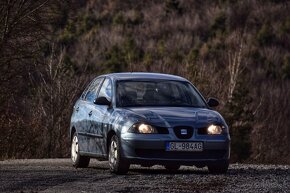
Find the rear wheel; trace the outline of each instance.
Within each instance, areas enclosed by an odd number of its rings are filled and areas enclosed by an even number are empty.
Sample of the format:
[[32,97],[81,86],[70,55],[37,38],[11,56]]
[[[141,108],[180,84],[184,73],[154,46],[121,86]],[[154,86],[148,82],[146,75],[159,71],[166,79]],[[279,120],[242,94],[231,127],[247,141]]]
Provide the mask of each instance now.
[[90,160],[90,158],[89,157],[81,156],[79,150],[79,146],[78,141],[79,143],[78,137],[76,133],[74,133],[71,143],[71,157],[73,164],[74,167],[79,168],[83,168],[88,167]]
[[227,160],[223,161],[221,161],[209,164],[208,167],[209,172],[213,174],[225,174],[227,172],[229,165],[229,161]]
[[117,174],[125,174],[128,172],[130,165],[122,156],[120,152],[120,142],[119,138],[115,135],[113,135],[111,139],[110,145],[109,148],[109,161],[110,171]]
[[173,172],[177,171],[180,167],[180,165],[165,165],[164,167],[169,171]]

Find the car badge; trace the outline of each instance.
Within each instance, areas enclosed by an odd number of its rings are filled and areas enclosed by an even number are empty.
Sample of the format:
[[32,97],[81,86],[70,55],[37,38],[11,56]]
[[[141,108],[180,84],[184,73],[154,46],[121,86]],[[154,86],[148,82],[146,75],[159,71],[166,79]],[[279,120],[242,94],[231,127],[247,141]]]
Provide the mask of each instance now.
[[181,135],[187,135],[187,129],[181,129]]

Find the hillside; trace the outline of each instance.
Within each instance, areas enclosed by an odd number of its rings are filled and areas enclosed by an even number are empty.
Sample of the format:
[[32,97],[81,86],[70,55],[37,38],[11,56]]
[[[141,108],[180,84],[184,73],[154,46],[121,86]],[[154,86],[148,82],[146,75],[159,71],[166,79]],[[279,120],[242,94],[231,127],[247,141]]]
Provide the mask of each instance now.
[[[59,1],[28,1],[22,6],[17,3],[12,4],[3,3],[1,14],[1,55],[1,116],[0,123],[1,141],[0,156],[4,159],[10,157],[62,157],[68,155],[68,145],[67,132],[72,105],[90,79],[97,75],[111,72],[134,71],[159,72],[179,75],[189,79],[206,97],[213,96],[222,102],[218,109],[225,117],[229,125],[232,138],[232,161],[246,161],[270,163],[290,163],[290,100],[290,11],[288,2],[281,0],[248,0],[244,1],[228,0],[215,1],[203,0],[190,1],[184,0],[148,1],[118,0],[87,0]],[[17,20],[19,12],[14,10],[23,10],[23,14],[15,25],[13,21]],[[13,10],[6,21],[7,12],[2,10]]]

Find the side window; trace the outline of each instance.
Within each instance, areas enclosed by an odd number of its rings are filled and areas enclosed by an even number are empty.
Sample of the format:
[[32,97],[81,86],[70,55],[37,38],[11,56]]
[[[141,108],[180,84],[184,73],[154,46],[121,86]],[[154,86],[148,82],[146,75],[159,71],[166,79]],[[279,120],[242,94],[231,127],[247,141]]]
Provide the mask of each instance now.
[[105,97],[109,100],[111,100],[112,96],[112,86],[111,81],[107,78],[106,78],[102,85],[101,89],[100,90],[98,98],[99,97]]
[[92,102],[96,99],[97,93],[98,90],[101,82],[102,82],[103,78],[99,78],[95,80],[89,87],[85,97],[86,100]]
[[82,99],[84,100],[88,91],[92,84],[93,84],[94,80],[90,82],[86,87],[81,96]]

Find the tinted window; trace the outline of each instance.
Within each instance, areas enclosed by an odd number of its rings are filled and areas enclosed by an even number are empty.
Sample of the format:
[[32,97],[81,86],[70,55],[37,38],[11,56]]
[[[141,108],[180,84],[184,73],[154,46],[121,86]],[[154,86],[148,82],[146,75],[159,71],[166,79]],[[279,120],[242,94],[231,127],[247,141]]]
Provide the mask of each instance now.
[[109,100],[111,100],[112,96],[112,88],[111,81],[107,78],[106,78],[102,85],[101,89],[100,90],[98,98],[99,97],[105,97]]
[[121,81],[117,83],[117,106],[125,107],[128,106],[178,106],[201,107],[206,107],[206,105],[202,98],[192,86],[192,85],[187,82],[173,81],[153,81]]
[[93,102],[96,98],[98,89],[99,89],[100,83],[102,82],[103,78],[99,78],[97,79],[93,82],[91,84],[88,89],[87,94],[86,92],[86,97],[85,97],[87,101]]
[[83,92],[81,96],[82,99],[85,99],[87,93],[91,85],[94,81],[94,80],[90,82],[87,86]]

